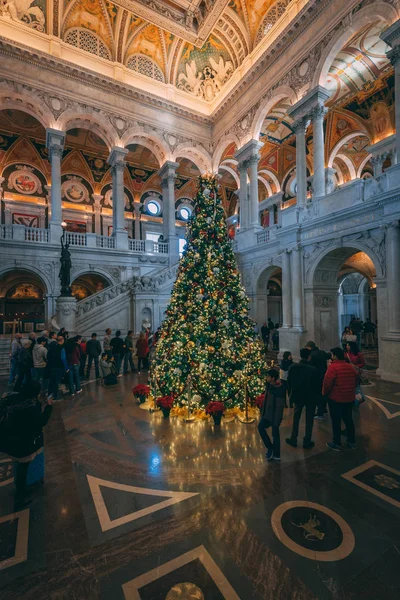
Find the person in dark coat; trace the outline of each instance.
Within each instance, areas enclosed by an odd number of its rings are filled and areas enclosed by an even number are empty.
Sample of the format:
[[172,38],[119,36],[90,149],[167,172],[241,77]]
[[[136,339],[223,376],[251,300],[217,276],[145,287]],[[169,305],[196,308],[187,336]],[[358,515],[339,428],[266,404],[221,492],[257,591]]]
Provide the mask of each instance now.
[[1,428],[0,451],[4,452],[17,462],[15,482],[16,486],[16,501],[22,500],[27,490],[26,482],[29,465],[37,455],[43,451],[43,428],[49,420],[52,412],[52,401],[48,400],[44,406],[37,400],[41,387],[39,382],[33,381],[28,384],[24,384],[20,392],[11,394],[0,401],[0,424]]
[[322,389],[324,377],[327,369],[327,360],[328,358],[327,353],[322,350],[320,350],[314,341],[308,341],[305,346],[311,353],[309,361],[311,365],[315,367],[318,373],[319,383],[319,397],[317,403],[317,412],[315,418],[323,420],[326,412],[326,400],[322,393]]
[[[268,369],[266,379],[267,383],[264,401],[261,408],[261,418],[258,425],[258,430],[261,437],[267,450],[266,456],[269,461],[280,461],[280,434],[279,429],[283,416],[286,392],[284,387],[279,379],[279,372],[274,369]],[[266,430],[271,426],[273,441],[272,442]]]
[[126,350],[126,345],[124,341],[121,337],[121,331],[117,330],[114,338],[111,339],[110,344],[112,351],[112,356],[114,359],[117,377],[123,376],[120,373],[122,363]]
[[309,361],[311,353],[307,348],[301,348],[300,353],[301,361],[290,366],[287,380],[290,403],[294,405],[292,432],[290,438],[286,438],[286,443],[297,448],[297,440],[299,429],[299,424],[304,406],[306,410],[306,416],[305,435],[303,439],[303,448],[308,449],[314,447],[314,443],[312,437],[313,424],[316,404],[320,393],[319,385],[320,385],[317,369],[311,365]]
[[56,400],[58,399],[59,387],[64,375],[69,372],[65,349],[65,340],[63,336],[59,335],[56,343],[50,343],[47,356],[47,363],[49,371],[49,398]]
[[261,335],[264,346],[268,347],[270,332],[270,330],[266,322],[262,325],[261,330]]
[[91,338],[86,345],[86,352],[88,357],[87,374],[88,379],[91,370],[92,364],[94,361],[95,370],[95,374],[96,378],[100,378],[99,363],[99,359],[101,355],[101,345],[97,338],[97,334],[92,332]]
[[20,352],[18,356],[18,371],[17,380],[14,387],[14,392],[18,392],[21,390],[23,383],[30,383],[32,379],[33,359],[31,349],[32,344],[31,340],[26,340],[23,344]]

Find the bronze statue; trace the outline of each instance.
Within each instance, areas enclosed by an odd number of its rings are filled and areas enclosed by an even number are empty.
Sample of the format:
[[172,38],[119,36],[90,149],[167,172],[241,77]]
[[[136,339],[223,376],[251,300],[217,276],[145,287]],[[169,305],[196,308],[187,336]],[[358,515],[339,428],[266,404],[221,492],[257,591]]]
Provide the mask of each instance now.
[[72,296],[71,288],[70,283],[70,276],[72,265],[71,258],[71,254],[68,249],[69,245],[67,241],[64,245],[64,234],[61,238],[61,253],[60,262],[61,264],[59,273],[59,277],[61,285],[61,296],[66,297]]

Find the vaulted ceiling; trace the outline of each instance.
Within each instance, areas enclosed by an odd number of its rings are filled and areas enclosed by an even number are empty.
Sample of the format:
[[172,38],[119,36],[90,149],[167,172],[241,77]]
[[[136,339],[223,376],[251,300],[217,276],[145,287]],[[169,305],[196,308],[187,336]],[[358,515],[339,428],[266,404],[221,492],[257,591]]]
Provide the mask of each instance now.
[[[60,38],[63,43],[82,51],[82,59],[76,58],[77,64],[89,66],[88,55],[92,55],[91,59],[117,63],[138,75],[145,88],[148,78],[164,84],[171,84],[183,92],[200,100],[211,101],[217,96],[244,60],[270,32],[290,5],[291,0],[112,0],[14,0],[10,0],[0,6],[0,20],[11,20],[20,24],[23,31],[35,30],[36,34],[51,35]],[[21,41],[26,42],[23,35]]]

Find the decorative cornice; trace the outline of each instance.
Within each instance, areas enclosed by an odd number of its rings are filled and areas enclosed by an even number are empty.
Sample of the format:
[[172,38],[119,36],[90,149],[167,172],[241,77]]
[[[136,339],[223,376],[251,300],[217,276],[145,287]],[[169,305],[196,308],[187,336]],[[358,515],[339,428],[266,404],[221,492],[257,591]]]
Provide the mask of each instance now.
[[211,125],[211,119],[200,114],[194,111],[189,110],[175,103],[166,101],[156,95],[139,89],[125,83],[120,83],[113,78],[98,74],[93,71],[79,67],[68,61],[50,55],[28,47],[19,43],[11,42],[5,38],[0,36],[0,54],[11,57],[47,70],[54,73],[61,74],[67,78],[89,85],[104,92],[105,90],[122,97],[133,99],[141,103],[153,106],[205,125]]

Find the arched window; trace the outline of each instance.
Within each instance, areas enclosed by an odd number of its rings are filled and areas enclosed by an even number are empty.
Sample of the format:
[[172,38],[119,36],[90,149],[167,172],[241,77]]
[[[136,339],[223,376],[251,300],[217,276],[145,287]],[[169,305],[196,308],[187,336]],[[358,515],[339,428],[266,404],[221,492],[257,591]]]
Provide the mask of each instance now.
[[102,40],[95,34],[83,28],[73,28],[68,31],[65,36],[64,41],[80,49],[98,56],[107,60],[111,60],[111,55],[109,50]]
[[157,64],[145,55],[139,54],[133,54],[129,59],[126,66],[130,69],[138,72],[148,77],[156,80],[164,83],[164,76],[161,70]]
[[279,0],[270,8],[264,17],[257,36],[256,43],[260,42],[262,38],[271,30],[274,25],[284,13],[291,0]]

